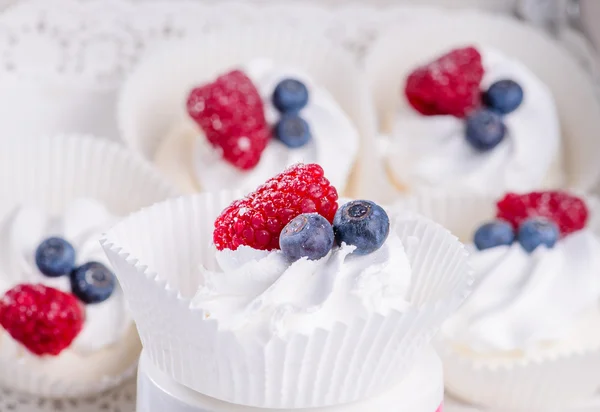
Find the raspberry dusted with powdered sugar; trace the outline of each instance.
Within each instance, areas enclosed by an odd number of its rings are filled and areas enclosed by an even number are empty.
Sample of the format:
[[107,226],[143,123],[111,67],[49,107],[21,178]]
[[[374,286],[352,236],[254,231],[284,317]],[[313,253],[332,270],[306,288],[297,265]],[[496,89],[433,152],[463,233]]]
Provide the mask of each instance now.
[[254,84],[243,72],[236,70],[219,77],[212,83],[193,89],[188,97],[187,106],[188,114],[201,127],[210,143],[221,150],[223,158],[239,169],[246,170],[251,169],[256,166],[271,137],[271,131],[265,117],[263,102]]
[[10,289],[0,300],[0,324],[13,338],[24,346],[31,352],[37,355],[58,355],[73,342],[82,329],[85,316],[84,311],[79,301],[74,295],[49,287],[39,284],[22,284]]
[[409,75],[405,88],[405,94],[410,104],[419,112],[424,115],[451,115],[461,118],[466,116],[481,105],[481,97],[480,84],[484,74],[480,52],[472,46],[453,50],[430,63],[418,68]]
[[246,197],[236,201],[226,208],[216,220],[213,240],[218,250],[229,249],[235,250],[241,245],[249,246],[255,249],[268,250],[279,249],[279,237],[282,230],[293,218],[304,213],[317,213],[324,217],[331,223],[338,208],[338,195],[336,190],[325,177],[322,167],[316,164],[297,164],[289,168],[282,173],[274,177]]
[[547,191],[543,192],[533,192],[521,195],[510,193],[505,195],[497,204],[497,217],[511,223],[516,230],[525,219],[532,217],[545,217],[555,222],[559,227],[561,235],[564,236],[584,228],[588,218],[588,209],[585,203],[582,199],[562,191]]

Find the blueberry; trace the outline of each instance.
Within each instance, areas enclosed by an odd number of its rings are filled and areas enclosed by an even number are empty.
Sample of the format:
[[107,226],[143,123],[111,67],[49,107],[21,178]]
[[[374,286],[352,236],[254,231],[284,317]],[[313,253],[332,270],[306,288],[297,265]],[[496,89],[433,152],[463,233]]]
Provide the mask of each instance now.
[[50,237],[40,243],[35,253],[35,258],[36,264],[41,273],[49,277],[58,277],[69,274],[75,266],[75,250],[71,244],[65,239],[58,237]]
[[278,83],[273,93],[272,100],[275,107],[282,113],[292,112],[296,112],[305,107],[308,102],[309,96],[307,87],[299,80],[288,78]]
[[477,150],[483,152],[491,150],[499,144],[503,139],[506,133],[506,128],[500,115],[490,110],[483,109],[475,112],[468,117],[466,121],[466,140]]
[[500,114],[507,114],[517,109],[523,101],[523,90],[519,84],[512,80],[507,79],[494,82],[484,94],[483,99],[487,106],[494,111]]
[[504,221],[499,220],[484,224],[477,229],[474,236],[474,244],[478,250],[483,250],[503,245],[510,245],[514,242],[515,234],[512,225]]
[[87,304],[91,304],[103,302],[110,297],[114,290],[116,283],[115,277],[111,270],[101,263],[91,261],[80,266],[71,272],[70,279],[72,293],[76,296],[83,302]]
[[553,248],[559,237],[559,229],[556,223],[545,218],[539,217],[532,217],[522,222],[519,228],[517,236],[520,244],[529,253],[533,252],[538,246],[543,245],[549,248]]
[[308,123],[300,117],[294,114],[285,114],[280,119],[275,126],[275,136],[288,147],[293,148],[297,148],[305,145],[311,139],[311,132]]
[[317,260],[327,255],[333,246],[334,240],[333,228],[329,222],[322,216],[316,213],[311,213],[307,214],[302,214],[294,218],[285,226],[280,235],[279,244],[282,251],[287,258],[294,261],[301,258],[306,257],[310,260]]
[[387,238],[390,226],[389,217],[383,208],[373,202],[364,200],[355,200],[345,204],[336,212],[333,223],[334,232],[336,237],[336,241],[340,244],[343,242],[347,244],[356,246],[356,250],[352,253],[359,255],[365,255],[373,252],[381,247]]

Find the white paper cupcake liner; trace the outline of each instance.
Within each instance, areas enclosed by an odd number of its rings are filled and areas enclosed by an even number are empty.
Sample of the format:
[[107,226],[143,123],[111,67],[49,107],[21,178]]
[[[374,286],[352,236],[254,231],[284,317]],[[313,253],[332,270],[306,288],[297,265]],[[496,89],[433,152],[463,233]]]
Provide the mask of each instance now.
[[131,308],[146,352],[155,365],[178,382],[201,393],[227,402],[266,408],[306,408],[353,402],[383,390],[404,374],[411,363],[414,353],[428,343],[444,319],[454,311],[470,290],[471,276],[464,247],[448,231],[428,220],[416,217],[403,220],[398,226],[398,234],[405,245],[412,269],[413,281],[410,292],[411,307],[405,313],[391,312],[388,316],[374,315],[366,319],[357,319],[349,324],[335,323],[329,330],[319,329],[310,334],[290,333],[283,338],[271,336],[266,343],[220,330],[218,319],[206,319],[202,310],[190,308],[191,300],[201,282],[199,268],[200,263],[210,269],[215,267],[214,249],[211,244],[214,219],[234,196],[227,193],[190,196],[164,202],[139,212],[122,221],[107,233],[102,243],[120,281]]
[[[0,216],[4,216],[17,205],[26,204],[44,209],[51,213],[59,213],[75,199],[84,197],[96,199],[102,203],[115,215],[125,215],[144,206],[150,205],[175,194],[175,189],[169,184],[142,158],[109,141],[91,136],[59,135],[47,137],[3,139],[0,143]],[[49,373],[18,359],[0,359],[0,382],[17,391],[53,398],[74,397],[97,393],[115,386],[131,376],[135,370],[140,347],[139,339],[133,328],[118,347],[106,349],[112,351],[122,365],[118,372],[81,379],[79,374]],[[85,362],[92,357],[78,357],[78,363],[68,364],[79,372],[93,366]],[[113,358],[105,354],[107,360]]]
[[[390,133],[396,109],[401,100],[403,75],[430,57],[432,51],[438,50],[442,53],[454,47],[471,44],[483,47],[491,47],[522,62],[546,84],[552,92],[557,106],[563,140],[564,164],[566,175],[566,186],[588,191],[592,188],[600,175],[600,165],[594,154],[600,153],[600,141],[594,137],[600,126],[600,102],[595,94],[593,83],[588,74],[572,56],[559,44],[544,33],[511,18],[474,11],[444,11],[408,21],[400,27],[393,28],[385,35],[381,36],[371,49],[366,61],[366,69],[382,133]],[[381,160],[371,152],[371,158],[364,161],[376,166],[365,171],[371,175],[368,179],[373,182],[388,181]],[[380,196],[397,191],[388,184],[371,187]],[[553,169],[549,177],[555,185],[560,180]],[[419,42],[400,41],[415,38]]]
[[576,405],[578,401],[591,398],[600,386],[600,349],[576,352],[539,361],[517,361],[493,367],[489,363],[477,361],[473,358],[451,350],[441,342],[439,352],[443,362],[446,390],[453,395],[474,404],[489,407],[499,410],[522,411],[565,410]]
[[[397,382],[390,388],[367,399],[362,399],[355,403],[339,405],[321,408],[294,409],[298,412],[350,412],[391,411],[424,412],[441,412],[444,398],[443,375],[441,360],[429,344],[421,351],[415,355],[415,360],[410,372],[401,382]],[[138,411],[151,412],[178,411],[185,405],[186,411],[203,412],[260,412],[264,409],[231,404],[200,394],[174,382],[170,377],[163,373],[142,353],[137,385]],[[270,409],[269,412],[289,412],[291,409]]]
[[[248,27],[236,29],[214,30],[200,37],[171,43],[149,55],[134,71],[124,84],[118,103],[118,121],[122,136],[127,145],[152,160],[159,145],[176,123],[185,117],[185,102],[190,89],[205,81],[209,81],[225,71],[255,59],[267,58],[288,67],[304,71],[320,86],[324,87],[333,97],[357,128],[361,141],[358,156],[371,149],[376,127],[375,115],[366,79],[351,55],[327,40],[314,35],[308,28],[279,26],[275,23],[265,27]],[[355,194],[365,182],[353,178],[362,176],[362,158],[359,158],[344,193]]]
[[[73,373],[67,377],[67,373],[61,372],[59,376],[39,369],[37,362],[29,363],[13,359],[0,359],[0,384],[15,391],[46,398],[77,398],[97,394],[116,387],[134,376],[137,368],[137,362],[141,347],[135,328],[133,324],[127,337],[119,344],[118,348],[111,348],[96,361],[91,361],[86,358],[77,357],[67,364],[58,362],[54,365],[58,368],[69,368]],[[118,369],[118,373],[103,373],[94,368],[106,367],[112,369],[117,366],[120,361],[125,361]],[[98,365],[104,359],[111,364]]]

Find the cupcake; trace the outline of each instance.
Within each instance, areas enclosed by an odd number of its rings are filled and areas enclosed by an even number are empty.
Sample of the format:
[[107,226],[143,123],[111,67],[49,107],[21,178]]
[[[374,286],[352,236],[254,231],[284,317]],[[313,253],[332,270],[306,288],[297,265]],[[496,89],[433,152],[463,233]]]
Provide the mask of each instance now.
[[425,219],[385,209],[371,201],[357,200],[338,205],[338,192],[324,176],[323,168],[315,164],[297,164],[271,179],[245,197],[237,200],[228,192],[190,196],[160,204],[126,218],[107,233],[103,245],[123,288],[141,336],[144,352],[163,373],[192,390],[226,402],[262,408],[314,408],[360,401],[379,393],[405,379],[419,351],[427,345],[443,320],[457,307],[469,291],[470,275],[463,247],[446,230]]
[[0,255],[0,371],[0,382],[8,388],[45,397],[73,397],[100,392],[116,385],[133,374],[140,348],[139,340],[124,297],[99,242],[100,235],[117,221],[118,216],[176,193],[145,161],[113,144],[93,137],[55,136],[41,139],[25,139],[3,142],[0,154],[1,173],[0,182],[0,236],[3,246]]
[[[600,335],[595,332],[600,316],[600,241],[597,223],[597,202],[584,200],[564,191],[549,191],[506,195],[497,202],[496,209],[483,220],[472,236],[471,261],[475,274],[474,293],[444,325],[439,336],[440,353],[444,363],[446,387],[451,394],[480,406],[532,411],[553,408],[564,410],[592,397],[600,384]],[[466,199],[460,209],[462,214],[471,215],[473,207]],[[493,205],[493,199],[486,198]]]
[[[125,142],[146,156],[181,189],[187,192],[226,190],[250,190],[290,165],[300,161],[320,163],[336,186],[346,193],[359,183],[353,180],[362,138],[373,136],[374,124],[366,82],[351,56],[322,40],[298,31],[264,29],[219,32],[213,36],[176,43],[147,57],[132,74],[123,88],[119,108],[119,121]],[[156,78],[169,79],[157,85]]]
[[[587,152],[597,148],[589,137],[600,114],[600,106],[593,95],[591,81],[577,64],[550,39],[517,22],[479,12],[460,12],[447,16],[431,14],[425,23],[422,18],[385,35],[374,47],[367,59],[367,71],[373,90],[383,136],[377,149],[370,154],[376,176],[385,183],[372,189],[386,197],[427,192],[475,194],[492,193],[498,195],[507,191],[524,191],[568,185],[589,190],[600,170]],[[398,37],[419,37],[419,43],[397,42]],[[564,72],[577,73],[578,79],[565,78]],[[574,106],[585,108],[578,113]]]

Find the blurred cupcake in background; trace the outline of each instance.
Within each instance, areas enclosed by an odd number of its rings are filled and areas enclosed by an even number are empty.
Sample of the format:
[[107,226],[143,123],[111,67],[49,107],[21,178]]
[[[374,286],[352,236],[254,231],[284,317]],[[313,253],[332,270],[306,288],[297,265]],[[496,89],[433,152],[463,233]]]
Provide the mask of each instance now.
[[[392,30],[377,41],[367,58],[367,72],[374,96],[382,137],[377,148],[369,153],[369,164],[374,164],[369,180],[383,182],[372,187],[372,191],[388,201],[406,194],[443,197],[455,193],[479,195],[569,186],[584,190],[591,188],[600,171],[589,152],[600,150],[592,134],[599,126],[600,106],[592,91],[592,82],[580,66],[549,37],[514,20],[478,12],[453,12],[430,15]],[[402,42],[397,39],[418,37],[420,42]],[[565,77],[565,72],[579,74]]]
[[297,30],[266,28],[218,32],[199,39],[191,39],[170,45],[149,55],[132,74],[124,86],[119,105],[119,122],[125,142],[146,156],[182,190],[190,192],[236,189],[251,190],[269,177],[300,161],[321,163],[333,183],[345,194],[354,190],[360,183],[354,179],[362,141],[373,136],[374,118],[365,79],[350,55],[321,39]]
[[[475,275],[474,290],[470,297],[443,326],[439,335],[439,352],[444,365],[446,389],[453,395],[478,406],[522,410],[566,409],[592,397],[600,385],[600,337],[596,326],[600,320],[600,244],[598,220],[598,201],[594,198],[583,199],[563,190],[519,194],[509,193],[497,201],[495,197],[482,196],[473,201],[473,196],[457,196],[439,207],[446,210],[445,220],[453,221],[455,230],[465,237],[470,229],[470,259]],[[470,218],[471,222],[461,228],[456,223]],[[421,209],[413,199],[413,211]]]
[[453,49],[414,69],[407,77],[403,92],[409,106],[399,105],[382,160],[390,180],[399,191],[411,192],[412,188],[422,188],[480,193],[492,190],[528,190],[538,187],[562,184],[560,154],[560,128],[552,94],[545,85],[522,64],[493,50],[467,46]]
[[99,243],[100,234],[117,222],[118,217],[175,194],[175,190],[144,160],[112,143],[89,136],[54,136],[45,138],[2,141],[0,153],[0,236],[3,245],[0,257],[0,380],[6,387],[44,397],[73,397],[96,393],[117,385],[134,372],[140,348],[138,336],[121,289]]

